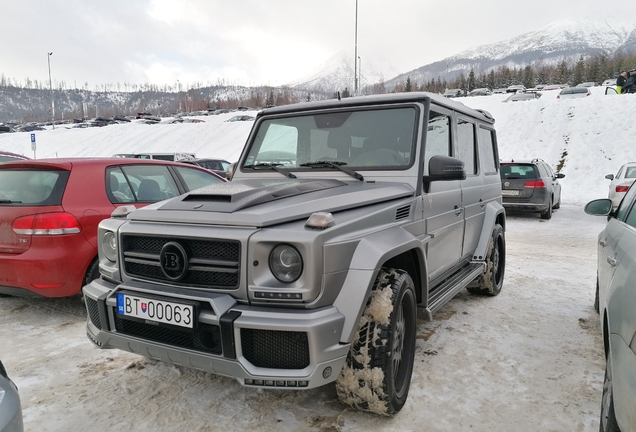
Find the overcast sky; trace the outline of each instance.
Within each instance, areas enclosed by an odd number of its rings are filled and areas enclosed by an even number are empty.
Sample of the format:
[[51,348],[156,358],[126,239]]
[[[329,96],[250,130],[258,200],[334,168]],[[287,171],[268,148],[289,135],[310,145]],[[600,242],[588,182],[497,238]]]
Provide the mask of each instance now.
[[[214,83],[221,79],[230,84],[253,85],[282,85],[311,74],[332,56],[344,52],[354,58],[356,11],[356,0],[2,0],[0,74],[24,82],[26,78],[48,81],[47,53],[51,51],[51,71],[53,82],[65,81],[68,87],[82,87],[87,81],[90,89],[99,84],[149,83],[188,86],[195,82]],[[573,15],[609,19],[633,8],[632,2],[621,0],[607,3],[596,0],[561,1],[534,0],[521,3],[508,0],[460,0],[455,2],[423,0],[358,0],[358,53],[363,70],[367,63],[386,63],[388,70],[403,73],[475,46],[497,42],[540,28],[550,23]]]

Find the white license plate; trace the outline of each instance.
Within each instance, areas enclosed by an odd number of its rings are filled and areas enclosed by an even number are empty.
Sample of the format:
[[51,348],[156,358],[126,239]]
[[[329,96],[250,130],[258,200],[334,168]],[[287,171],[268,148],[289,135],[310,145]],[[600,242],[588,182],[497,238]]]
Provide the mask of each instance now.
[[122,293],[117,293],[117,313],[126,317],[131,317],[161,323],[190,328],[194,327],[195,310],[193,305],[171,302]]
[[519,191],[517,190],[502,190],[502,195],[509,196],[517,196],[519,195]]

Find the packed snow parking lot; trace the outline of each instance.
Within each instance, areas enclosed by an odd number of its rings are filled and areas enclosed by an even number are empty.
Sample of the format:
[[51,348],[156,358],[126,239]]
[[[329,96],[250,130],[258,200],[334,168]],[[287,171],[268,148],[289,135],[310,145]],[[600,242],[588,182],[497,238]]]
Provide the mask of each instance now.
[[[502,160],[541,157],[563,173],[563,204],[550,221],[541,221],[538,215],[508,213],[506,274],[502,294],[492,299],[461,293],[428,321],[420,318],[418,325],[416,360],[408,403],[394,418],[382,418],[353,411],[338,402],[333,385],[307,391],[263,391],[242,387],[233,380],[146,359],[119,351],[99,351],[85,337],[85,309],[77,299],[56,300],[0,298],[0,326],[3,330],[0,357],[21,391],[26,430],[201,430],[466,430],[597,431],[604,367],[598,318],[592,307],[596,269],[596,238],[606,221],[583,214],[584,202],[607,195],[606,173],[615,172],[624,161],[636,160],[631,144],[631,125],[617,126],[614,113],[628,111],[635,101],[631,95],[614,99],[597,94],[584,100],[566,102],[545,96],[539,101],[503,104],[497,96],[466,99],[465,104],[489,110],[496,119]],[[130,125],[112,126],[99,131],[81,130],[44,131],[38,135],[38,156],[106,156],[124,151],[193,151],[199,156],[217,156],[236,161],[250,125],[235,126],[207,119],[205,124],[156,126]],[[25,154],[29,134],[14,134],[0,140],[1,149]]]
[[588,431],[597,430],[604,366],[598,318],[592,307],[596,266],[596,237],[606,220],[585,215],[579,205],[565,205],[547,223],[535,215],[509,215],[507,231],[507,263],[504,288],[498,297],[487,298],[461,293],[441,310],[431,322],[419,320],[415,369],[408,402],[403,410],[393,418],[383,418],[351,410],[338,401],[333,385],[306,391],[261,391],[240,386],[234,380],[158,362],[116,350],[102,351],[93,347],[85,337],[85,309],[78,299],[43,299],[1,298],[0,303],[0,326],[3,330],[2,359],[20,389],[26,430],[69,431],[104,430],[131,430],[140,431],[287,430],[346,431],[361,430]]

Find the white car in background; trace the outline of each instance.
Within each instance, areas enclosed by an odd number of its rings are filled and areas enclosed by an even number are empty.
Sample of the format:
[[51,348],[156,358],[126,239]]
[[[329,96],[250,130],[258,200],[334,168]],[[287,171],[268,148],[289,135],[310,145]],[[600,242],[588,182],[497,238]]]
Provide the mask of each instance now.
[[628,162],[621,167],[616,175],[610,174],[606,175],[605,178],[611,180],[608,197],[612,202],[612,211],[615,211],[626,193],[632,184],[636,179],[636,162]]

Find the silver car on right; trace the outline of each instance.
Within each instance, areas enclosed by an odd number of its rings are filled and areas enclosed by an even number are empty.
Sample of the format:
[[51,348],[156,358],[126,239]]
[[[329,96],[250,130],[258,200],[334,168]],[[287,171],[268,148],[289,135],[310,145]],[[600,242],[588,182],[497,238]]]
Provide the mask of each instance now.
[[605,228],[598,236],[597,282],[595,308],[599,312],[606,360],[606,367],[602,398],[600,421],[600,432],[636,432],[636,353],[636,188],[630,188],[616,211],[612,211],[612,201],[608,199],[598,199],[590,202],[584,207],[587,214],[608,216],[608,222]]

